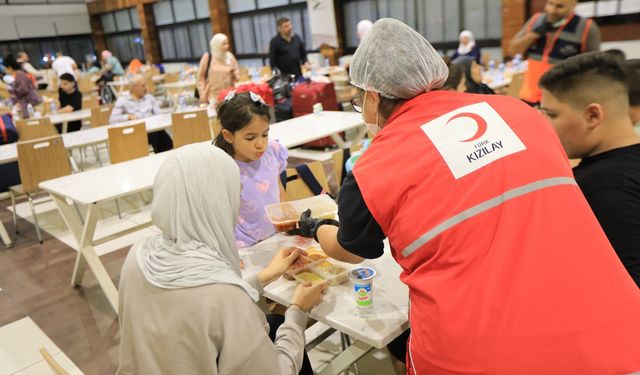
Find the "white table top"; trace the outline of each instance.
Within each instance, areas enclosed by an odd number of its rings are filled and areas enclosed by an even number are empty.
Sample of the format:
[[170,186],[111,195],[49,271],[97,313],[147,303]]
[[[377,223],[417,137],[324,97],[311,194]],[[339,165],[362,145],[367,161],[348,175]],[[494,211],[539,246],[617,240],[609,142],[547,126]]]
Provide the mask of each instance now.
[[61,123],[89,119],[91,116],[91,109],[83,109],[85,110],[80,110],[67,113],[55,113],[50,115],[49,117],[52,123],[56,124]]
[[47,181],[41,183],[40,188],[44,190],[75,201],[82,204],[89,204],[114,199],[152,188],[155,176],[162,163],[170,151],[145,157],[86,171]]
[[[152,188],[155,175],[160,166],[161,162],[149,161],[142,161],[146,159],[159,157],[154,155],[146,158],[138,159],[114,165],[78,173],[41,183],[40,187],[44,190],[57,194],[83,204],[98,202],[117,198],[121,196]],[[288,148],[358,126],[363,123],[359,114],[346,112],[324,112],[317,115],[312,114],[296,118],[271,125],[270,138],[279,140],[281,144]],[[65,147],[70,148],[83,146],[107,140],[107,126],[84,131],[71,133],[63,135]],[[171,115],[168,113],[151,117],[145,120],[147,130],[152,131],[168,127],[171,123]],[[138,122],[134,120],[128,122],[111,125],[109,127],[131,124]],[[173,150],[158,154],[166,157]],[[1,153],[4,146],[0,146]],[[210,117],[213,111],[209,111]],[[315,138],[309,134],[315,134]]]
[[166,83],[158,84],[158,87],[167,89],[168,88],[185,88],[197,85],[195,80],[184,80],[186,81],[182,81],[170,83]]
[[121,80],[119,81],[113,81],[107,82],[107,85],[114,87],[123,86],[129,85],[130,84],[128,80]]
[[[353,291],[353,285],[350,280],[340,285],[331,286],[322,303],[310,311],[310,317],[377,348],[383,348],[408,328],[408,287],[400,281],[399,276],[402,270],[392,257],[387,241],[385,241],[385,252],[382,257],[374,260],[365,260],[362,265],[373,267],[378,272],[373,282],[373,306],[369,309],[360,309],[356,307]],[[305,244],[296,242],[301,240],[301,237],[294,237],[278,234],[251,247],[238,250],[245,264],[244,274],[250,274],[258,271],[266,266],[279,247],[290,246],[306,247],[316,242],[311,240]],[[286,306],[290,303],[297,283],[281,278],[268,285],[265,289],[265,296]],[[349,270],[360,266],[331,260],[331,262],[345,266]]]
[[[66,149],[70,149],[88,146],[104,142],[108,140],[108,128],[123,126],[134,124],[144,121],[148,132],[152,132],[165,129],[171,126],[172,121],[171,117],[171,113],[165,113],[157,115],[141,120],[135,120],[113,124],[110,125],[62,134],[63,141]],[[17,160],[17,152],[16,143],[0,146],[0,164],[12,162]],[[215,117],[215,111],[208,108],[208,113],[209,117]]]
[[277,140],[286,147],[290,148],[337,133],[354,128],[364,124],[360,113],[354,112],[324,111],[317,114],[312,114],[295,118],[270,125],[269,137]]

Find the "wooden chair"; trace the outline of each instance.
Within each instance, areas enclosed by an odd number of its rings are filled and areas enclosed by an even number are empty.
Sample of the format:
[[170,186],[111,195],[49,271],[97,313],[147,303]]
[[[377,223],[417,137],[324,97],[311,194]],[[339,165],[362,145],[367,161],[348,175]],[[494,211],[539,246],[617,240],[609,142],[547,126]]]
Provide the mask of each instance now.
[[106,104],[108,105],[98,106],[91,109],[90,125],[92,128],[107,125],[109,124],[109,120],[113,109],[114,104]]
[[[286,190],[286,201],[290,201],[302,199],[314,196],[315,195],[298,174],[297,170],[294,168],[287,168],[286,171],[287,181]],[[307,164],[313,175],[322,187],[325,192],[329,191],[328,183],[322,162],[317,162]]]
[[108,144],[111,164],[114,164],[142,157],[149,156],[149,148],[145,123],[141,123],[125,126],[108,128]]
[[164,83],[173,83],[178,82],[180,77],[180,73],[178,72],[173,72],[169,73],[165,73]]
[[91,93],[96,90],[96,86],[94,82],[92,80],[92,76],[89,74],[84,74],[79,78],[77,82],[78,86],[78,90],[83,94],[86,95]]
[[58,135],[58,133],[48,117],[44,117],[42,118],[24,119],[16,121],[16,129],[19,135],[19,139],[22,141],[26,141]]
[[100,107],[99,100],[99,96],[95,95],[84,95],[82,99],[82,109],[91,109],[98,108]]
[[260,77],[265,77],[263,76],[271,77],[272,75],[272,68],[269,66],[262,66],[259,71]]
[[[336,151],[332,155],[332,159],[334,175],[336,179],[338,190],[338,192],[343,182],[342,179],[343,172],[347,160],[345,160],[345,149]],[[356,152],[362,149],[362,144],[357,144],[349,147],[349,152],[351,156]]]
[[238,72],[238,82],[243,82],[250,81],[251,79],[251,77],[249,73],[249,69],[245,67],[239,67]]
[[336,53],[335,48],[330,46],[326,44],[322,44],[320,47],[320,52],[324,59],[329,59],[330,65],[333,66],[337,65]]
[[507,91],[506,95],[516,98],[519,98],[519,92],[523,83],[524,75],[524,73],[517,73],[512,76],[512,79]]
[[209,125],[209,121],[206,110],[197,110],[197,111],[174,113],[172,115],[172,131],[174,148],[178,148],[184,145],[198,142],[209,141],[212,139],[212,132]]
[[26,195],[28,199],[34,219],[37,235],[39,242],[43,242],[36,214],[32,195],[40,191],[39,186],[40,182],[72,174],[67,151],[65,149],[61,134],[50,137],[42,138],[35,140],[17,142],[18,163],[21,181],[21,185],[11,186],[10,192],[13,209],[13,219],[17,234],[19,233],[17,225],[16,204],[16,196]]

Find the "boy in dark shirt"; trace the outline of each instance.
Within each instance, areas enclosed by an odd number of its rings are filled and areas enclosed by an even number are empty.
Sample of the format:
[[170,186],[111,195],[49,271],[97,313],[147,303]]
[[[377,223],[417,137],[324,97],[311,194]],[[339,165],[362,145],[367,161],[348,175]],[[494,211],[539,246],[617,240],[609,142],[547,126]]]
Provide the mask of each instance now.
[[582,158],[581,163],[573,169],[576,180],[603,229],[625,267],[638,286],[640,286],[640,137],[635,133],[629,114],[628,87],[624,70],[620,62],[606,53],[595,52],[576,56],[559,63],[542,77],[539,83],[542,90],[541,110],[554,126],[569,158]]
[[[60,86],[58,91],[60,106],[58,113],[67,113],[80,110],[82,109],[82,95],[78,88],[74,77],[70,73],[65,73],[60,76]],[[67,132],[79,131],[82,125],[81,121],[71,121],[68,124]],[[62,131],[62,124],[55,124],[56,128],[60,134]]]

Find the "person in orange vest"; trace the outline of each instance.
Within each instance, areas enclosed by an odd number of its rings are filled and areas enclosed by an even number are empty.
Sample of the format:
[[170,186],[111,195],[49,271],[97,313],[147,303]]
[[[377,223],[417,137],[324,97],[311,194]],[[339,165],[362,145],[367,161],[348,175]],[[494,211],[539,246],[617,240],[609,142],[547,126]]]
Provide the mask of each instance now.
[[544,11],[537,13],[526,22],[522,28],[510,42],[509,49],[512,56],[519,54],[528,54],[528,66],[519,95],[521,99],[532,105],[539,104],[541,94],[538,84],[539,78],[555,64],[571,56],[590,51],[599,51],[601,39],[599,28],[592,19],[580,17],[573,12],[578,0],[547,0]]
[[409,287],[411,333],[407,342],[406,368],[409,374],[618,374],[640,371],[640,291],[622,266],[575,181],[565,153],[553,128],[537,110],[509,96],[469,94],[439,89],[447,78],[447,66],[425,38],[399,20],[383,19],[376,22],[369,35],[356,50],[350,72],[351,83],[357,88],[364,122],[375,137],[346,178],[338,199],[339,227],[334,221],[311,218],[309,211],[303,213],[298,224],[302,235],[317,239],[325,253],[337,260],[355,263],[384,254],[384,238],[389,240],[391,254],[403,269],[400,279]]

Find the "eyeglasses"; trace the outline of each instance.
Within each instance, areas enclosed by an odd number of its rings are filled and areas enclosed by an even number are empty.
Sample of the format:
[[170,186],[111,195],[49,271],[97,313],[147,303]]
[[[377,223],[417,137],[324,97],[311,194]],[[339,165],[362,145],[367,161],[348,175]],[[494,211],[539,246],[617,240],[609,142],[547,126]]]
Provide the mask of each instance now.
[[359,113],[363,112],[362,111],[362,106],[359,95],[357,94],[350,99],[350,103],[355,111]]

